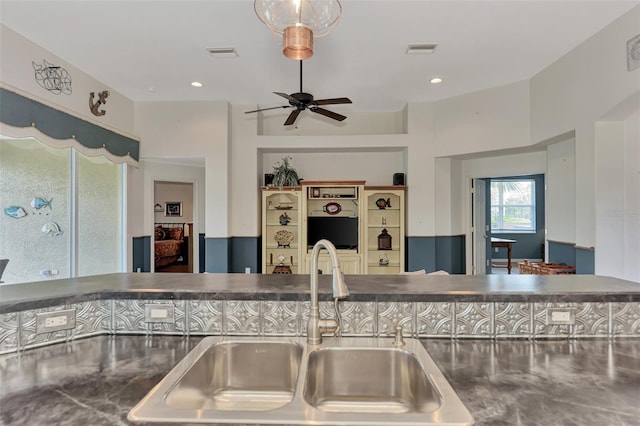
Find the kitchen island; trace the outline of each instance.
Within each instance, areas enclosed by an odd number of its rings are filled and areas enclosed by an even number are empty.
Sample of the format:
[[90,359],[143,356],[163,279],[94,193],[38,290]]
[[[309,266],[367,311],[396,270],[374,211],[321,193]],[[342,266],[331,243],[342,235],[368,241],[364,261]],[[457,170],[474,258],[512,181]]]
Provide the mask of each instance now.
[[[586,426],[640,426],[640,339],[571,341],[477,340],[421,339],[422,343],[480,426],[506,425],[557,426],[577,425]],[[169,336],[98,336],[0,357],[0,425],[102,425],[106,426],[131,424],[126,418],[128,411],[200,341],[201,337]]]
[[[640,425],[640,284],[614,278],[582,275],[564,276],[518,275],[460,276],[383,276],[357,275],[346,276],[351,295],[341,303],[345,336],[387,337],[400,324],[406,337],[419,338],[479,425]],[[304,336],[309,306],[309,277],[304,275],[186,274],[146,274],[126,273],[0,286],[0,425],[44,424],[97,425],[129,424],[125,414],[205,335]],[[332,315],[331,276],[319,277],[320,308],[324,318]],[[58,320],[64,316],[64,327],[49,331],[42,328],[42,315]]]

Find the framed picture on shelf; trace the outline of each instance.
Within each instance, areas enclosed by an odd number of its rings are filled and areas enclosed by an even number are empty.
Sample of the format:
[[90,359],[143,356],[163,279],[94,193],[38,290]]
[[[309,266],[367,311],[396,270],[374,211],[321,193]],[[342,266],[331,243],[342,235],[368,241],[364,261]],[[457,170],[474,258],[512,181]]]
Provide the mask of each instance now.
[[312,189],[312,197],[315,198],[319,198],[320,196],[320,188],[315,187],[313,188]]
[[165,205],[165,216],[174,217],[178,216],[182,216],[182,203],[180,202],[166,202]]

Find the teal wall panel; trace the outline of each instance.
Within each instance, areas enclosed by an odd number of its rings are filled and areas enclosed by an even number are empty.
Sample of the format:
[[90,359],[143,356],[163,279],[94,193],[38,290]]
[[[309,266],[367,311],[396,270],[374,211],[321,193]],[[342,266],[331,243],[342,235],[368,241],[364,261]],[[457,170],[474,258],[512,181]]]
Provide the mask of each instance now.
[[261,247],[260,239],[256,237],[231,237],[231,266],[229,272],[236,273],[245,273],[245,268],[249,267],[252,273],[260,273],[261,271],[260,255]]
[[548,260],[551,262],[564,263],[568,265],[576,265],[576,253],[574,244],[570,243],[565,243],[552,241],[548,241]]
[[561,242],[549,241],[549,253],[548,260],[551,262],[564,263],[569,265],[576,266],[576,274],[595,274],[595,250],[588,248],[583,248],[575,247],[574,244]]
[[438,270],[444,270],[453,274],[462,274],[466,273],[465,241],[465,235],[457,236],[419,237],[408,237],[406,247],[406,271],[413,271],[424,269],[428,272],[432,272]]
[[230,272],[231,242],[229,238],[205,238],[205,272],[212,273],[226,273]]
[[133,267],[132,272],[137,272],[139,267],[141,272],[150,272],[151,270],[150,262],[151,256],[151,238],[148,236],[141,237],[134,237],[132,244],[132,263]]
[[436,241],[434,237],[408,237],[406,247],[406,271],[414,271],[424,269],[427,271],[435,271],[437,262],[436,255]]
[[436,270],[444,270],[452,274],[466,274],[465,249],[465,235],[460,235],[458,236],[440,236],[436,237]]
[[575,248],[576,264],[576,274],[595,274],[595,253],[593,249],[579,248]]

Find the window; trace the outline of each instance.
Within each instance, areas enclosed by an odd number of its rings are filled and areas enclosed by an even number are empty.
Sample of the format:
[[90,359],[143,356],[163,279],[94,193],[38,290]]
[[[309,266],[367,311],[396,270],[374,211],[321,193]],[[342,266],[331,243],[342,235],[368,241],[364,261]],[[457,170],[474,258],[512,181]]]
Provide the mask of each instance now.
[[10,259],[2,279],[7,284],[117,272],[122,270],[123,227],[121,218],[123,206],[122,165],[115,164],[103,157],[87,157],[71,148],[58,149],[49,147],[34,139],[0,139],[0,199],[3,211],[0,217],[0,259]]
[[491,199],[491,230],[496,233],[523,232],[536,232],[535,203],[535,181],[532,179],[497,179],[491,181],[490,193]]

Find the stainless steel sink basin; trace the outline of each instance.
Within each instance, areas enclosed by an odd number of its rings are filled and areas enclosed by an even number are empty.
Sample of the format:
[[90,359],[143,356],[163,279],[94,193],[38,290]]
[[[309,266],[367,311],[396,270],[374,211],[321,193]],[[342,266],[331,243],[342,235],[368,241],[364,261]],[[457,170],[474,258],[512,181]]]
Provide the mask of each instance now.
[[273,409],[285,405],[293,399],[303,347],[294,343],[278,342],[222,342],[207,348],[196,361],[167,393],[165,399],[166,406],[181,409],[243,410],[257,411]]
[[187,356],[130,411],[128,418],[133,422],[245,424],[313,425],[472,425],[474,420],[418,340],[406,338],[406,346],[399,348],[392,346],[393,338],[325,338],[321,345],[309,345],[304,337],[266,337],[260,338],[217,336],[204,338]]
[[414,355],[403,350],[390,348],[327,348],[312,352],[309,356],[304,391],[304,397],[307,402],[318,409],[329,412],[399,413],[416,412],[422,413],[435,411],[441,406],[442,400],[417,359]]

